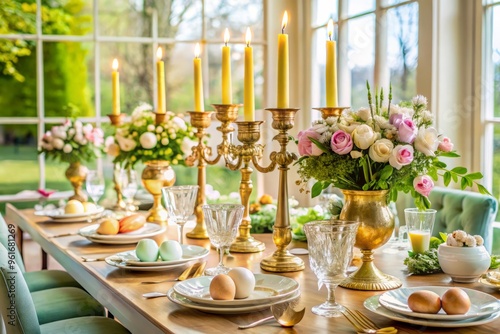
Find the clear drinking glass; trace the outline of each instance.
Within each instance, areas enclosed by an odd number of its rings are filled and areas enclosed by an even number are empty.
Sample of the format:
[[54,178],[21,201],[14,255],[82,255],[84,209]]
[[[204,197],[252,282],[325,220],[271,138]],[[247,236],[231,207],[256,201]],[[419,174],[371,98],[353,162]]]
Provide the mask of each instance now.
[[92,199],[95,204],[98,205],[98,200],[103,196],[105,189],[105,181],[103,175],[96,170],[90,170],[86,177],[86,190],[89,195]]
[[336,317],[341,316],[341,312],[345,307],[335,302],[335,289],[339,283],[347,277],[346,271],[352,259],[353,253],[353,248],[359,223],[354,221],[332,220],[327,221],[315,221],[304,224],[304,231],[307,237],[308,243],[310,267],[317,277],[319,281],[319,286],[325,284],[328,291],[328,296],[326,302],[312,308],[312,313],[326,317]]
[[185,186],[174,186],[161,188],[165,201],[166,207],[169,213],[175,220],[177,225],[178,225],[179,243],[183,244],[183,228],[188,219],[194,212],[198,189],[198,185],[189,185]]
[[229,272],[230,268],[224,266],[223,261],[224,254],[236,237],[239,226],[242,220],[244,209],[244,205],[234,204],[210,204],[208,205],[203,205],[202,208],[204,214],[208,235],[211,242],[218,249],[219,255],[219,263],[217,267],[207,269],[205,272],[206,275],[213,276],[220,274],[225,274]]
[[406,208],[404,211],[407,230],[413,252],[418,253],[422,253],[428,250],[435,220],[436,210],[432,209],[420,210],[417,208]]
[[121,169],[119,175],[119,179],[118,181],[120,185],[122,195],[123,195],[126,204],[125,208],[127,213],[135,210],[135,206],[133,205],[133,201],[134,197],[137,192],[138,188],[138,177],[136,171],[131,169]]

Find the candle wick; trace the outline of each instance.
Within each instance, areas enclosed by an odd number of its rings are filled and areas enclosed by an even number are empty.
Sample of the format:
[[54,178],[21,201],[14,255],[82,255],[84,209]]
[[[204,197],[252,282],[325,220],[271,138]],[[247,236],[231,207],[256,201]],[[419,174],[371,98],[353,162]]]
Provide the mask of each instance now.
[[226,41],[224,44],[227,48],[228,44]]
[[286,28],[282,27],[282,34],[284,34],[285,29]]
[[246,45],[248,47],[250,47],[250,42],[247,42]]

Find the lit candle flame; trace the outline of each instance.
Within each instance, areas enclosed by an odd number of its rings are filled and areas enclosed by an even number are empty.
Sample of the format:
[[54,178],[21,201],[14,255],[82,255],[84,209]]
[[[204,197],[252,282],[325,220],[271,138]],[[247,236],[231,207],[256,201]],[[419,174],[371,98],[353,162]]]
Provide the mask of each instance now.
[[246,36],[246,44],[248,48],[250,45],[251,40],[252,36],[251,31],[249,27],[247,27]]
[[196,43],[195,48],[194,55],[195,53],[195,58],[199,58],[201,53],[200,46],[200,44],[198,43]]
[[162,48],[160,47],[158,47],[156,55],[157,55],[157,60],[159,61],[161,60],[163,55],[162,50]]
[[328,36],[329,40],[331,41],[333,37],[333,31],[334,27],[333,24],[333,19],[330,19],[328,22],[327,28]]
[[224,34],[224,43],[226,47],[227,45],[230,37],[228,28],[226,28]]
[[282,33],[284,33],[284,31],[287,25],[288,21],[288,16],[287,11],[285,11],[283,16],[282,23]]
[[118,60],[115,58],[112,63],[112,69],[115,71],[119,70],[118,69]]

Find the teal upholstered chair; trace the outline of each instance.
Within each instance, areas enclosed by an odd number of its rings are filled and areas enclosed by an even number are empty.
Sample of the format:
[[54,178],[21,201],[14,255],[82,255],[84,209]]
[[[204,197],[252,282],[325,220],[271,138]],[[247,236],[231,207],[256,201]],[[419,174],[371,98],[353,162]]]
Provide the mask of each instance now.
[[[60,298],[64,294],[60,291],[77,291],[86,294],[82,289],[72,287],[58,288],[31,293],[18,266],[15,262],[9,263],[7,250],[0,244],[0,314],[7,334],[13,333],[38,334],[62,334],[66,333],[113,334],[129,333],[122,325],[111,319],[100,316],[90,316],[93,312],[88,312],[88,307],[93,307],[84,300],[80,300],[85,306],[77,305],[78,300],[74,299],[75,305],[70,305]],[[47,293],[42,297],[47,300],[44,306],[53,310],[46,312],[45,324],[40,319],[40,306],[36,301],[42,296],[34,297],[40,293]],[[65,309],[73,308],[73,311],[62,309],[56,305],[64,305]],[[61,316],[63,312],[67,317],[72,311],[73,315],[65,318]]]
[[[434,223],[433,235],[437,235],[441,232],[450,233],[458,229],[463,230],[472,235],[481,235],[484,239],[484,244],[487,250],[491,253],[493,237],[493,222],[498,209],[498,203],[496,199],[490,196],[481,194],[474,192],[441,187],[435,187],[432,191],[429,196],[432,208],[437,210],[435,224]],[[398,211],[401,223],[404,224],[404,208],[410,207],[414,207],[413,199],[408,194],[398,200]]]
[[[73,277],[66,272],[61,270],[46,270],[26,272],[23,260],[16,245],[15,248],[15,258],[18,265],[23,274],[29,288],[31,292],[58,287],[81,287]],[[9,232],[5,220],[0,213],[0,244],[7,248]]]

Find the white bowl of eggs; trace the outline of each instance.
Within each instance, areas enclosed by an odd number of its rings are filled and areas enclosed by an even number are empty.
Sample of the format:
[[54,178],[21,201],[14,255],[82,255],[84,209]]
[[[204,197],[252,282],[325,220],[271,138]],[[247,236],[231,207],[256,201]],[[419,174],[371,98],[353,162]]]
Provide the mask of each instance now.
[[[451,276],[452,280],[459,283],[474,283],[483,274],[488,270],[491,260],[489,253],[482,244],[482,238],[477,236],[471,236],[462,231],[456,231],[448,235],[446,244],[439,245],[438,252],[438,261],[443,272]],[[460,240],[469,240],[470,242],[468,246],[465,242]],[[474,242],[471,241],[470,237],[474,238],[479,241]]]

